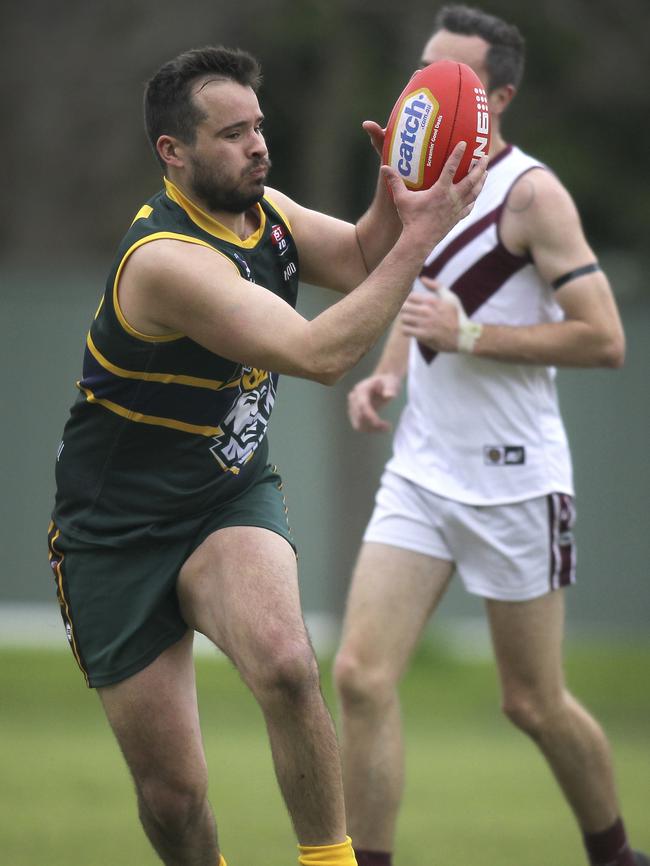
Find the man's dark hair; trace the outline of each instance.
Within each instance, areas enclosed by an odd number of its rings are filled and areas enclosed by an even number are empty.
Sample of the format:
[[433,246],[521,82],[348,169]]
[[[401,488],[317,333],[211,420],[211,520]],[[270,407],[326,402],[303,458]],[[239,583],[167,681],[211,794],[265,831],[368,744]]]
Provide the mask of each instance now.
[[209,46],[202,48],[190,50],[165,63],[147,83],[144,96],[144,116],[147,135],[158,160],[163,164],[156,150],[156,143],[161,134],[173,135],[185,144],[194,144],[197,125],[205,116],[192,100],[191,87],[196,80],[205,76],[231,80],[257,91],[261,82],[261,66],[253,56],[241,50]]
[[525,56],[525,40],[517,27],[481,10],[463,5],[455,4],[442,7],[436,16],[435,23],[436,31],[443,29],[453,33],[471,36],[478,36],[485,40],[489,46],[486,56],[486,63],[489,80],[488,91],[510,84],[518,87],[522,79]]

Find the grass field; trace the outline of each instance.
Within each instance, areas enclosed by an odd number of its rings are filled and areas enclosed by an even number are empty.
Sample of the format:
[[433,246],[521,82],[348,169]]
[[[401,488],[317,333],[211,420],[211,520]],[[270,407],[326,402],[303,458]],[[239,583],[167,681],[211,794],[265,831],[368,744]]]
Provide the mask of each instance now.
[[[488,866],[579,866],[583,863],[581,846],[572,821],[541,758],[525,738],[501,720],[494,672],[490,662],[461,662],[431,647],[419,656],[403,687],[407,737],[407,787],[399,832],[397,866],[430,866],[465,863]],[[67,652],[5,649],[0,651],[0,862],[4,866],[154,866],[159,862],[149,849],[136,818],[131,783],[93,693],[86,690]],[[204,733],[211,771],[211,798],[218,817],[222,847],[230,866],[285,866],[296,863],[295,842],[276,787],[260,714],[232,668],[222,661],[200,658],[197,662]],[[636,846],[650,850],[650,646],[575,646],[568,654],[569,679],[575,693],[597,714],[612,739],[625,819]],[[332,706],[328,660],[322,660],[324,689]]]

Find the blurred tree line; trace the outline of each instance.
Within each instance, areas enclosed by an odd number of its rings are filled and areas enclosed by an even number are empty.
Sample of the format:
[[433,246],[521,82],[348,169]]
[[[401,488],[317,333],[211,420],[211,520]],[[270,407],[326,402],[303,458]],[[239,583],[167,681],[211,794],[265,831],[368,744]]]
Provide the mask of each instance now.
[[[147,0],[6,0],[2,3],[4,40],[0,86],[3,109],[3,207],[0,213],[0,256],[9,266],[57,268],[107,262],[135,210],[160,187],[160,174],[141,127],[142,86],[160,64],[181,51],[209,43],[243,47],[259,57],[265,69],[261,103],[267,117],[266,134],[274,165],[269,182],[309,205],[352,220],[364,209],[375,183],[377,161],[359,124],[368,117],[384,123],[393,103],[417,63],[440,2],[432,0],[249,0],[242,2]],[[541,0],[530,4],[511,0],[483,0],[482,8],[518,23],[528,41],[528,64],[523,86],[505,121],[506,136],[545,161],[561,176],[579,204],[590,240],[598,250],[614,250],[641,264],[650,260],[646,239],[650,229],[650,50],[650,0]]]

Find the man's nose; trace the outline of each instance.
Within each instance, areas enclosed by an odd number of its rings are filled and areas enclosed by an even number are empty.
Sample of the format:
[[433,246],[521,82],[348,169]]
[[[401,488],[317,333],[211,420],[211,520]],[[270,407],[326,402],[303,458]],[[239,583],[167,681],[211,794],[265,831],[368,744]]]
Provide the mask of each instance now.
[[256,156],[267,156],[268,151],[264,137],[261,132],[253,132],[252,134],[250,152]]

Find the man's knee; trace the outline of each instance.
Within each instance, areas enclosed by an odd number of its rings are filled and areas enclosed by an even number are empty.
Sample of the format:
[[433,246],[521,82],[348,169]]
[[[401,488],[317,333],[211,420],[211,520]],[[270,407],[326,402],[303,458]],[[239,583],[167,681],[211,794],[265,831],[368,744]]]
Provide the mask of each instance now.
[[344,709],[349,712],[361,712],[385,706],[396,695],[396,678],[388,668],[379,664],[366,663],[353,651],[342,648],[337,655],[334,664],[334,677],[335,685]]
[[314,692],[320,690],[320,681],[318,667],[314,652],[306,636],[290,638],[277,635],[264,642],[260,650],[258,660],[243,673],[256,697],[263,702],[276,700],[287,701],[299,701],[309,698]]
[[533,691],[523,690],[510,692],[504,696],[502,707],[503,713],[514,725],[536,741],[542,740],[545,733],[553,728],[561,718],[566,706],[566,697],[562,692],[551,696],[537,694]]
[[153,774],[142,780],[136,781],[139,810],[145,824],[153,822],[166,837],[181,838],[190,831],[203,814],[207,804],[207,775],[197,776],[191,779],[175,779]]

